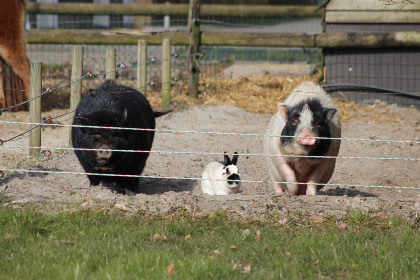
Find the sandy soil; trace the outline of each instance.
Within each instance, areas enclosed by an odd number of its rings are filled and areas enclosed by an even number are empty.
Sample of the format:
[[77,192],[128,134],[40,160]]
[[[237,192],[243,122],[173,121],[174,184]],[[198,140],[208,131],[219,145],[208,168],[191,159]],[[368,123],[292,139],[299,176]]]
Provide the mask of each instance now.
[[[143,210],[147,213],[167,212],[179,207],[184,207],[196,214],[207,213],[224,208],[239,218],[258,218],[264,215],[298,213],[309,215],[322,215],[333,214],[339,216],[358,209],[386,214],[416,215],[420,211],[420,161],[365,159],[338,159],[336,169],[330,183],[337,184],[381,186],[415,187],[419,189],[386,188],[334,186],[325,187],[315,196],[274,195],[272,187],[267,183],[243,183],[240,194],[221,196],[202,195],[199,180],[147,178],[140,179],[139,192],[133,196],[119,194],[105,186],[91,187],[86,176],[49,173],[6,173],[0,181],[0,194],[12,198],[7,204],[19,205],[26,202],[45,203],[55,209],[66,207],[116,207],[128,211]],[[217,106],[191,107],[185,110],[173,112],[158,119],[156,128],[161,129],[250,133],[264,133],[270,115],[257,115],[229,105]],[[153,147],[155,151],[220,152],[262,154],[262,137],[225,135],[157,132]],[[420,141],[420,113],[417,109],[375,104],[382,113],[400,116],[400,123],[372,123],[369,118],[361,114],[351,120],[342,124],[343,137],[354,138],[406,140]],[[213,155],[151,153],[142,175],[193,178],[200,177],[204,166],[211,161],[221,161],[223,156]],[[355,141],[343,140],[339,157],[354,156],[412,158],[420,159],[420,144],[383,142]],[[44,156],[33,165],[34,170],[84,172],[72,151],[61,152],[52,150],[52,156]],[[268,180],[264,156],[240,156],[238,166],[244,180]],[[0,169],[20,169],[30,162],[27,149],[1,147],[0,152]],[[67,147],[69,138],[69,127],[52,128],[46,126],[42,131],[42,147]],[[1,139],[6,140],[27,128],[20,125],[0,124]],[[3,113],[0,120],[17,121],[29,121],[28,112]],[[7,142],[3,146],[28,146],[28,137]],[[54,116],[62,114],[66,110],[54,110],[42,116]],[[64,117],[57,120],[63,123],[70,122]]]

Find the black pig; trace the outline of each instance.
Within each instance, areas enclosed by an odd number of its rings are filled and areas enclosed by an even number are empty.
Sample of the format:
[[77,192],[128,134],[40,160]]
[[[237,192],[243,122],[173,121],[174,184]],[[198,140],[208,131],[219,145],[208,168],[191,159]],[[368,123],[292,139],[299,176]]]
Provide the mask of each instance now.
[[[154,131],[95,128],[72,127],[71,135],[74,148],[101,149],[101,151],[75,150],[76,155],[86,173],[139,175],[144,169],[154,137]],[[164,114],[153,111],[146,97],[134,89],[120,85],[111,80],[107,80],[81,100],[76,109],[73,122],[74,125],[96,126],[126,128],[155,129],[155,118]],[[139,178],[95,175],[88,175],[91,186],[96,186],[101,182],[116,183],[116,188],[120,190],[125,188],[131,191],[135,191],[139,182]],[[147,152],[121,152],[108,150],[134,150]]]

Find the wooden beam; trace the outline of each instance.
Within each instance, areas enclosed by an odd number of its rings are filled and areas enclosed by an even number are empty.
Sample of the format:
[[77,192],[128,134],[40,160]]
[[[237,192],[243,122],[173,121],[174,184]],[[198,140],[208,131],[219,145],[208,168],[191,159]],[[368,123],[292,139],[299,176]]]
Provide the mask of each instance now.
[[412,47],[420,47],[420,32],[393,32],[391,33],[332,33],[316,35],[315,42],[316,47],[325,48],[367,48]]
[[[201,45],[216,46],[237,46],[260,47],[302,47],[311,48],[315,47],[322,48],[358,48],[395,47],[420,47],[420,32],[411,32],[371,33],[339,33],[317,34],[316,35],[303,33],[271,33],[219,32],[207,32],[203,31],[201,34]],[[99,30],[30,30],[27,32],[28,38],[28,43],[59,44],[102,44],[137,45],[139,39],[144,40],[150,45],[161,45],[164,37],[170,39],[172,45],[190,45],[190,36],[189,32],[169,32],[143,33],[139,36],[132,33],[127,34],[123,32]]]
[[[111,15],[157,15],[161,16],[168,15],[174,16],[179,15],[187,16],[189,12],[189,4],[173,4],[169,5],[161,4],[144,4],[140,5],[132,4],[94,4],[72,3],[62,3],[58,4],[38,3],[28,2],[26,12],[29,14],[68,14]],[[201,16],[241,16],[264,17],[282,17],[286,18],[295,17],[321,17],[323,11],[316,11],[317,6],[297,6],[251,5],[202,5],[200,12]]]

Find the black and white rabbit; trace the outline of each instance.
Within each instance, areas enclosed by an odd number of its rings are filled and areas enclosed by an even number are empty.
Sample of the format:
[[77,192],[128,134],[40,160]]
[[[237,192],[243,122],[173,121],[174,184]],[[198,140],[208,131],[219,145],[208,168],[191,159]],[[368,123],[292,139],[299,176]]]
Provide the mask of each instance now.
[[211,195],[225,195],[229,194],[238,193],[241,184],[239,180],[240,180],[240,176],[238,168],[236,165],[238,160],[238,155],[235,151],[231,161],[226,152],[224,154],[224,162],[210,162],[205,168],[202,174],[202,178],[201,185],[203,193]]

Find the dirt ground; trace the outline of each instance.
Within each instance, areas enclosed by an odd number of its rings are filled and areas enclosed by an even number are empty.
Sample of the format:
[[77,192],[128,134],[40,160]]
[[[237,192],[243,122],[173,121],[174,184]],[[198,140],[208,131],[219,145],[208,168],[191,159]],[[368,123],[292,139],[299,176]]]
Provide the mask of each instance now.
[[[5,205],[19,205],[29,202],[42,203],[53,209],[95,207],[115,207],[131,212],[142,210],[146,213],[167,212],[179,207],[185,207],[195,214],[209,213],[224,208],[239,218],[259,218],[265,215],[299,213],[306,215],[343,215],[353,210],[370,211],[381,215],[388,214],[417,215],[420,209],[420,143],[371,142],[343,140],[339,157],[358,157],[416,158],[418,160],[348,159],[338,159],[335,172],[329,183],[338,184],[380,186],[415,187],[419,189],[331,186],[325,187],[315,196],[274,195],[273,187],[267,183],[243,183],[240,194],[221,196],[211,196],[202,194],[199,181],[182,179],[140,178],[139,193],[132,196],[117,193],[105,186],[90,187],[86,175],[46,173],[6,172],[0,182],[0,195],[11,198]],[[215,106],[208,105],[200,107],[195,106],[160,117],[157,121],[157,129],[234,132],[243,133],[264,133],[271,115],[254,114],[230,105]],[[392,123],[373,121],[361,112],[354,112],[354,118],[342,123],[342,137],[352,138],[420,141],[420,112],[413,108],[403,108],[391,105],[375,104],[375,109],[385,116],[394,115],[398,120]],[[243,153],[262,154],[262,137],[202,134],[156,132],[153,151],[221,153],[225,151]],[[198,178],[206,164],[211,161],[222,161],[222,155],[172,154],[151,153],[142,175],[190,178]],[[31,166],[35,170],[73,172],[84,172],[72,150],[58,151],[52,150],[52,156],[44,156]],[[19,140],[6,142],[0,149],[0,169],[26,169],[33,160],[28,159],[28,149],[8,148],[6,146],[27,146],[29,139],[25,137]],[[264,156],[239,156],[238,166],[243,180],[268,180]],[[42,147],[68,147],[69,127],[44,127],[42,131]],[[21,125],[0,123],[0,138],[6,140],[28,128]],[[1,121],[29,121],[28,112],[6,113],[0,117]],[[43,116],[58,116],[67,110],[54,110],[43,114]],[[56,120],[67,125],[70,121],[64,117]]]

